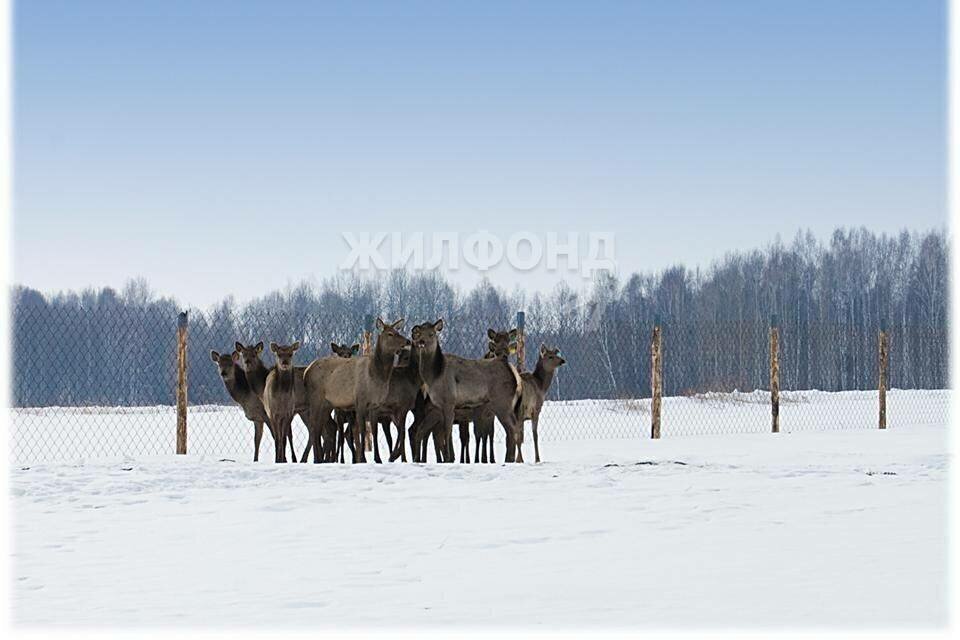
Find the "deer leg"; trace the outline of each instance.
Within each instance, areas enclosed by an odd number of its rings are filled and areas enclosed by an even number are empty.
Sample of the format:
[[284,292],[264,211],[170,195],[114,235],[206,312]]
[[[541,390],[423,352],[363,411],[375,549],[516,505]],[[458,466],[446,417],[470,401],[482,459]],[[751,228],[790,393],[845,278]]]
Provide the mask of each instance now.
[[362,411],[358,408],[355,412],[355,420],[352,425],[354,446],[354,452],[353,463],[365,463],[364,438],[367,427],[367,416],[365,411]]
[[[311,413],[304,421],[307,427],[308,433],[308,440],[302,455],[299,459],[300,463],[306,463],[314,441],[314,431],[317,427]],[[291,439],[290,444],[292,455],[292,459],[295,463],[298,458],[296,454],[293,450],[292,433],[291,429]]]
[[452,442],[452,433],[454,418],[453,411],[451,407],[449,410],[444,410],[442,414],[443,418],[440,429],[443,449],[445,456],[444,462],[451,463],[455,461]]
[[400,458],[402,462],[407,462],[404,430],[405,416],[405,411],[402,417],[398,414],[392,416],[392,423],[397,426],[397,442],[396,446],[391,453],[390,460],[392,462],[399,458]]
[[507,462],[512,462],[523,463],[521,447],[523,436],[522,423],[519,423],[512,411],[512,407],[499,411],[497,417],[508,433]]
[[415,463],[420,462],[418,445],[415,431],[415,427],[412,423],[407,429],[407,433],[411,452],[411,461]]
[[398,419],[397,423],[398,433],[398,441],[397,445],[400,451],[400,455],[401,461],[405,463],[407,462],[406,447],[404,439],[404,434],[405,414],[402,419]]
[[459,430],[460,442],[460,458],[459,460],[461,464],[469,463],[469,444],[467,441],[466,458],[465,455],[465,448],[464,441],[469,439],[469,424],[458,423],[457,425]]
[[[371,436],[373,441],[374,457],[375,464],[382,464],[382,460],[379,451],[379,439],[378,428],[382,424],[374,417],[371,430]],[[387,427],[387,434],[389,438],[389,427]]]
[[276,430],[277,431],[275,440],[276,458],[276,463],[286,463],[286,446],[287,442],[286,433],[284,426],[286,419],[280,418],[276,420],[277,425]]
[[534,443],[535,451],[535,462],[540,464],[540,458],[538,442],[538,423],[539,415],[535,415],[532,419],[532,431]]
[[[477,464],[481,462],[480,449],[482,436],[478,428],[476,421],[474,424],[474,429],[475,451],[474,460]],[[486,457],[484,454],[484,458],[483,462],[486,462]],[[485,449],[484,452],[485,455]]]
[[254,462],[257,462],[259,459],[259,450],[262,437],[263,433],[263,426],[264,426],[262,422],[255,422],[254,425],[255,429],[254,438]]

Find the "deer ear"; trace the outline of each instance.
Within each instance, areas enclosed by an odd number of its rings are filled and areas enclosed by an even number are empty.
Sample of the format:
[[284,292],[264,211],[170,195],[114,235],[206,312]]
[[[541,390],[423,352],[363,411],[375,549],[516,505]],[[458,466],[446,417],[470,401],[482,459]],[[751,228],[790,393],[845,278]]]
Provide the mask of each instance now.
[[220,355],[219,353],[215,351],[211,351],[211,359],[218,364]]
[[397,320],[390,326],[397,331],[402,331],[403,327],[405,323],[405,320],[406,319],[402,318]]
[[294,351],[298,350],[300,348],[300,344],[299,341],[295,341],[291,347]]
[[258,354],[262,353],[264,348],[264,343],[261,341],[257,343],[256,348]]
[[351,348],[351,353],[355,355],[360,352],[360,345],[358,344],[354,344]]
[[443,327],[443,319],[441,318],[436,321],[433,325],[434,329],[438,332],[442,331]]
[[233,363],[237,365],[241,364],[240,363],[240,354],[238,351],[234,351],[231,355]]
[[541,343],[540,347],[540,351],[539,351],[541,356],[546,354],[548,350],[545,344]]
[[235,349],[238,351],[242,351],[243,347],[243,345],[239,342],[235,342]]
[[377,317],[375,326],[378,331],[383,331],[384,327],[385,329],[385,324],[380,317]]
[[332,352],[336,353],[338,349],[338,347],[337,343],[332,342],[330,343],[331,351],[334,351]]
[[517,339],[518,335],[518,330],[515,328],[511,330],[510,331],[508,335],[509,340],[514,341]]
[[496,333],[492,328],[488,328],[488,334],[487,332],[488,338],[493,341],[496,337]]
[[270,349],[274,354],[275,352],[276,354],[278,345],[274,342],[270,342]]

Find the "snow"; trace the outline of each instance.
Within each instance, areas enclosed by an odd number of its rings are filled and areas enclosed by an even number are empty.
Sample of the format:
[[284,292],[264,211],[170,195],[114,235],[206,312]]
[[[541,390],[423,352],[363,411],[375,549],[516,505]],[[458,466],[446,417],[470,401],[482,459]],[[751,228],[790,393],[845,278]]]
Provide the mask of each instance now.
[[[221,454],[151,455],[23,464],[12,467],[13,621],[22,625],[155,625],[290,627],[528,626],[533,627],[848,627],[939,626],[947,623],[947,419],[927,417],[929,397],[897,415],[896,428],[702,435],[689,437],[541,440],[541,465],[281,465],[248,462],[250,429],[243,430],[243,457],[221,462]],[[770,417],[763,403],[701,400],[685,399],[689,411],[730,411],[734,416]],[[809,399],[824,420],[845,404],[870,403],[856,395],[814,396]],[[550,409],[583,412],[584,420],[617,414],[611,403],[580,403]],[[627,404],[622,412],[642,426],[649,418]],[[147,424],[163,411],[132,414]]]

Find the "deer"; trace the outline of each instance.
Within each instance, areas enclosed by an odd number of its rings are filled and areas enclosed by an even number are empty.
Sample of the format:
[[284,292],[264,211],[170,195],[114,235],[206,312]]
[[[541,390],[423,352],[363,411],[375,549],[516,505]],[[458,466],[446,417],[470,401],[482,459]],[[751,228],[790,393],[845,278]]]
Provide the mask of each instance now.
[[[264,364],[261,357],[264,347],[262,341],[253,346],[245,346],[239,342],[235,342],[235,348],[240,354],[240,363],[254,392],[262,399],[266,384],[266,380],[270,370]],[[303,384],[303,377],[306,366],[294,366],[294,373],[295,389],[297,413],[309,430],[311,429],[309,409],[307,402],[305,388]],[[297,459],[291,430],[288,436],[292,459]],[[311,448],[309,442],[300,458],[300,462],[306,462]],[[314,452],[314,460],[317,461],[318,452]]]
[[[474,437],[476,446],[475,457],[475,462],[495,463],[494,446],[494,416],[488,411],[479,411],[474,420]],[[483,358],[501,358],[507,361],[511,353],[516,353],[518,329],[513,329],[503,332],[498,332],[492,329],[488,329],[488,349]],[[461,443],[466,439],[461,431]]]
[[[405,322],[401,319],[388,326],[378,318],[376,327],[380,332],[367,365],[358,367],[356,393],[356,424],[353,436],[356,445],[362,441],[362,434],[368,423],[375,430],[376,424],[381,415],[393,416],[394,411],[402,410],[403,419],[398,415],[394,419],[398,426],[402,447],[403,420],[405,419],[407,400],[397,405],[397,399],[390,396],[391,387],[396,387],[401,381],[402,371],[409,371],[409,352],[411,341],[399,333]],[[382,463],[379,451],[379,440],[374,436],[374,459],[377,464]],[[383,426],[386,433],[391,455],[393,450],[389,432],[389,422],[384,422]],[[365,461],[364,451],[358,448],[358,455],[361,462]],[[408,367],[402,364],[406,359]]]
[[[412,338],[420,379],[425,400],[436,409],[432,422],[440,421],[435,426],[426,419],[417,434],[417,445],[422,442],[424,433],[431,428],[438,428],[441,442],[439,448],[445,460],[451,463],[450,438],[457,408],[472,409],[487,406],[508,432],[513,434],[517,442],[522,442],[522,435],[514,411],[520,396],[521,380],[517,371],[503,358],[469,359],[443,353],[439,343],[439,334],[444,326],[442,317],[435,322],[427,322],[413,327]],[[522,453],[516,448],[519,457],[516,462],[522,462]],[[514,462],[513,458],[508,451],[508,462]]]
[[[376,327],[379,332],[372,354],[353,358],[327,357],[317,359],[307,367],[304,377],[307,402],[312,416],[328,416],[328,425],[335,427],[329,417],[331,410],[353,410],[356,415],[352,436],[355,452],[354,463],[366,461],[361,440],[366,424],[376,417],[376,412],[386,398],[391,377],[402,351],[410,346],[410,341],[400,333],[404,322],[403,318],[388,325],[377,317]],[[378,439],[374,439],[375,462],[380,462]],[[318,429],[313,429],[311,435],[317,446],[319,439]]]
[[[342,464],[344,460],[344,441],[349,445],[352,455],[356,455],[352,435],[352,426],[355,422],[355,415],[353,411],[334,410],[334,420],[337,426],[337,439],[336,456]],[[350,346],[331,343],[331,351],[336,355],[342,358],[351,358],[359,353],[360,345],[356,344]],[[379,423],[383,430],[390,452],[394,451],[392,434],[390,428],[391,415],[382,412],[379,416]],[[406,461],[405,452],[402,459]],[[396,459],[391,455],[390,461]]]
[[[540,463],[540,456],[538,442],[538,424],[541,411],[548,391],[552,383],[556,369],[566,363],[565,359],[561,357],[559,349],[550,349],[541,344],[537,363],[533,372],[525,372],[521,374],[522,385],[521,398],[516,409],[516,417],[520,424],[522,430],[525,421],[531,420],[536,463]],[[523,456],[520,452],[521,439],[516,444],[517,456]]]
[[[455,422],[459,430],[460,440],[460,463],[470,463],[469,438],[469,424],[473,422],[476,445],[475,462],[481,462],[480,451],[481,439],[484,439],[483,462],[487,462],[487,446],[489,442],[490,456],[490,461],[494,463],[493,451],[494,415],[487,405],[475,408],[455,408]],[[502,358],[505,362],[509,357],[510,353],[515,352],[517,330],[498,332],[492,329],[487,329],[488,347],[483,359]],[[452,452],[448,447],[448,455],[452,457]]]
[[[300,346],[298,341],[290,345],[279,345],[274,342],[269,343],[277,364],[269,371],[265,384],[263,403],[275,435],[276,462],[286,462],[285,450],[287,437],[291,439],[292,421],[297,412],[296,383],[297,374],[293,362],[293,356]],[[295,450],[291,461],[296,462]]]
[[[334,419],[337,429],[337,441],[335,457],[339,456],[339,462],[344,463],[344,454],[343,449],[345,433],[350,427],[349,425],[355,421],[355,417],[353,411],[337,410],[334,411]],[[360,344],[355,344],[349,346],[331,342],[330,344],[332,353],[341,358],[351,358],[359,354],[360,350]],[[352,451],[353,449],[352,435],[349,443]]]
[[259,461],[259,453],[264,424],[270,425],[266,411],[260,398],[251,388],[243,370],[239,365],[240,354],[235,350],[230,354],[221,354],[216,351],[211,351],[211,359],[217,366],[218,372],[229,395],[242,409],[246,418],[254,424],[254,462]]

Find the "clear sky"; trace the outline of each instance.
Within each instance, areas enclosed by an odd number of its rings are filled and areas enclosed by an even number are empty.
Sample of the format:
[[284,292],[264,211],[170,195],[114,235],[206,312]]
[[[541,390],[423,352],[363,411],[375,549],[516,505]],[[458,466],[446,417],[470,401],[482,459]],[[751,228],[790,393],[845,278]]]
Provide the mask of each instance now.
[[[229,293],[243,300],[295,281],[332,275],[348,251],[342,231],[389,231],[609,231],[615,233],[620,271],[661,269],[677,262],[705,266],[728,250],[758,247],[807,227],[823,238],[838,224],[882,231],[946,225],[946,9],[941,1],[474,2],[49,2],[16,2],[14,20],[14,280],[45,290],[122,284],[128,277],[143,276],[161,293],[203,306]],[[549,289],[557,274],[493,272],[495,284]],[[479,274],[463,271],[454,278],[469,285]]]

